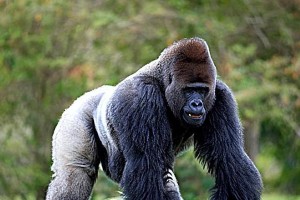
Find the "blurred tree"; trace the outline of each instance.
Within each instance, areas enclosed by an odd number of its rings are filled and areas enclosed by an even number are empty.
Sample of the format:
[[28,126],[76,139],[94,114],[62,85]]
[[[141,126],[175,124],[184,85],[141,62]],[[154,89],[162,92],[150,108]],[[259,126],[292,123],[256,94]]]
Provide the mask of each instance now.
[[84,24],[86,15],[80,14],[81,8],[73,7],[71,3],[60,3],[56,1],[35,1],[25,0],[23,1],[0,1],[0,67],[0,96],[1,131],[0,142],[1,147],[0,154],[0,194],[12,198],[18,196],[26,199],[29,193],[43,200],[45,191],[50,178],[50,158],[51,136],[59,115],[67,106],[70,100],[82,94],[86,87],[86,80],[92,73],[87,65],[83,64],[83,55],[88,47],[88,41],[84,34],[85,26],[77,24],[80,22]]
[[[42,0],[34,1],[28,0],[8,1],[0,0],[0,114],[1,118],[0,125],[0,198],[19,198],[26,199],[32,197],[41,200],[50,178],[51,135],[61,113],[72,101],[86,90],[105,84],[114,84],[148,62],[156,58],[167,45],[180,38],[198,36],[205,38],[209,45],[220,76],[235,92],[240,108],[240,112],[245,128],[246,147],[251,157],[256,159],[268,187],[280,188],[284,191],[300,193],[300,184],[297,180],[300,176],[299,164],[300,148],[299,138],[300,134],[299,122],[300,116],[300,62],[299,58],[300,40],[300,5],[298,1],[292,0],[283,1],[243,0],[186,1],[178,0],[157,1],[134,0],[129,2],[124,0],[63,2],[56,0]],[[184,199],[194,200],[206,195],[207,188],[212,186],[213,182],[196,162],[189,163],[193,156],[190,151],[179,158],[176,167]],[[100,199],[118,195],[118,187],[101,174],[93,195]]]

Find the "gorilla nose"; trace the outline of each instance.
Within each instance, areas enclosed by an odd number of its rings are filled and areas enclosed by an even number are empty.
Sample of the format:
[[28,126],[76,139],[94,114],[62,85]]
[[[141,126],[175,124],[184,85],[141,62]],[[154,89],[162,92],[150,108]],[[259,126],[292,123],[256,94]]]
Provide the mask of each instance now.
[[203,105],[202,101],[199,99],[194,99],[190,102],[190,106],[192,109],[196,109],[196,110],[202,107]]

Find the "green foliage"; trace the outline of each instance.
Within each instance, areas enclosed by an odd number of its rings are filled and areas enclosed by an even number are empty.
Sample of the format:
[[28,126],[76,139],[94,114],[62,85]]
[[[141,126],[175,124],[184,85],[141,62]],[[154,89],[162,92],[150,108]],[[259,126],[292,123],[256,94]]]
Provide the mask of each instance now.
[[209,195],[208,190],[213,187],[214,183],[214,181],[212,177],[207,173],[207,170],[204,170],[202,165],[200,165],[198,161],[194,158],[193,152],[194,151],[190,150],[186,152],[183,155],[178,158],[175,167],[175,174],[178,180],[182,195],[184,199],[195,200],[199,199],[199,197],[203,197],[201,199],[207,198]]
[[298,196],[294,196],[279,194],[273,193],[275,194],[269,194],[263,195],[262,199],[265,200],[300,200],[300,197]]
[[80,95],[86,88],[85,80],[81,77],[77,80],[72,77],[66,78],[74,67],[82,62],[80,55],[72,55],[79,40],[79,33],[77,28],[69,27],[63,35],[62,32],[63,26],[55,26],[58,22],[64,24],[69,23],[64,12],[60,12],[67,4],[59,4],[54,3],[25,1],[7,2],[1,1],[1,23],[0,47],[2,50],[0,54],[0,84],[0,93],[2,97],[0,101],[1,129],[0,151],[1,165],[0,193],[12,198],[17,195],[26,197],[26,194],[36,192],[37,198],[42,198],[50,177],[50,158],[51,136],[58,117],[70,100]]
[[[165,47],[178,39],[186,37],[200,36],[206,39],[221,78],[232,88],[237,98],[242,119],[245,124],[260,123],[260,152],[257,163],[264,177],[266,191],[278,190],[300,194],[299,176],[300,136],[300,53],[300,29],[299,2],[290,0],[262,1],[264,0],[244,1],[221,0],[217,1],[176,0],[158,1],[126,1],[122,0],[104,1],[81,1],[73,2],[53,0],[24,0],[10,1],[0,0],[0,147],[0,199],[42,199],[50,177],[51,136],[61,113],[76,98],[86,91],[104,84],[115,84],[148,62],[156,58]],[[176,171],[184,198],[189,200],[207,197],[207,191],[213,184],[213,180],[193,158],[192,152],[188,151],[185,155],[180,156],[176,164]],[[119,187],[100,174],[95,188],[94,199],[101,199],[118,196]]]

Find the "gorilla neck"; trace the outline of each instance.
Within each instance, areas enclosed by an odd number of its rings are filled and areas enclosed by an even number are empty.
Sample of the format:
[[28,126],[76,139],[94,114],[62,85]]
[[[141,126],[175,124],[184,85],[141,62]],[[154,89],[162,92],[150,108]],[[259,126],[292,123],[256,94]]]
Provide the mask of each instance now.
[[173,147],[174,151],[176,154],[183,150],[186,145],[184,144],[193,136],[194,130],[195,129],[189,128],[188,128],[182,124],[182,122],[175,118],[173,114],[172,115],[170,110],[168,116],[169,116],[169,120],[172,132]]
[[158,80],[163,80],[163,69],[161,65],[159,65],[158,60],[155,60],[151,62],[139,69],[135,74],[138,75],[144,75],[156,78]]

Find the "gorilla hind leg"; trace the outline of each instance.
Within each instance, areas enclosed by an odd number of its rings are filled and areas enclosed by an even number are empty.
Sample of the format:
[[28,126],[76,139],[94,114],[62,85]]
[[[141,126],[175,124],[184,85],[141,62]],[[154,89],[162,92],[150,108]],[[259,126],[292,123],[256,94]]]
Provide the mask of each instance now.
[[77,167],[69,167],[71,168],[66,168],[62,175],[57,175],[52,181],[49,186],[46,200],[56,200],[60,199],[67,200],[74,200],[87,199],[91,196],[92,188],[94,183],[94,179],[87,174],[84,170],[84,169]]
[[92,118],[92,112],[97,104],[98,100],[96,92],[84,95],[74,102],[72,106],[64,112],[54,132],[53,139],[53,153],[52,151],[53,160],[52,171],[54,172],[53,179],[50,184],[47,193],[46,200],[56,200],[60,199],[69,200],[84,200],[89,198],[95,181],[96,180],[100,158],[99,151],[102,150],[101,145],[102,145],[97,135]]
[[88,141],[81,141],[75,137],[71,143],[62,139],[68,136],[63,136],[60,131],[56,136],[56,140],[53,146],[53,161],[52,170],[54,173],[54,178],[51,182],[49,186],[47,196],[47,200],[56,200],[60,199],[71,200],[81,200],[88,199],[92,193],[92,189],[96,179],[99,165],[100,159],[97,155],[97,144],[96,139],[91,135],[91,132],[86,132],[81,134],[86,135]]

